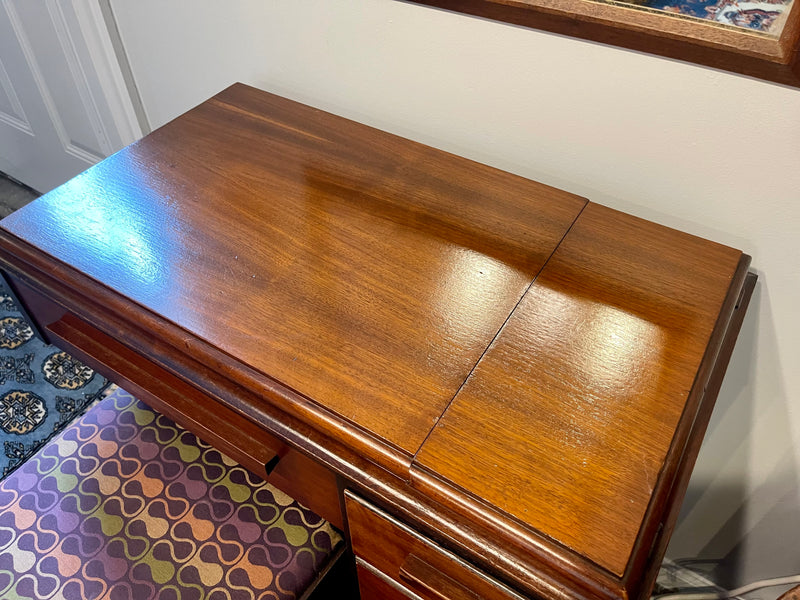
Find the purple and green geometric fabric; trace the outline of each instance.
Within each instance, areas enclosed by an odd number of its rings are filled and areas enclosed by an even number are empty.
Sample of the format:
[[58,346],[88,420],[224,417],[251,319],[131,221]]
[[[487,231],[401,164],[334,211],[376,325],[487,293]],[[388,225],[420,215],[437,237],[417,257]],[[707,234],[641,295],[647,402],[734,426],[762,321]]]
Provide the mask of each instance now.
[[328,523],[179,426],[121,390],[115,391],[58,435],[0,484],[0,599],[30,598],[60,600],[242,600],[294,599],[312,583],[342,539],[339,533]]

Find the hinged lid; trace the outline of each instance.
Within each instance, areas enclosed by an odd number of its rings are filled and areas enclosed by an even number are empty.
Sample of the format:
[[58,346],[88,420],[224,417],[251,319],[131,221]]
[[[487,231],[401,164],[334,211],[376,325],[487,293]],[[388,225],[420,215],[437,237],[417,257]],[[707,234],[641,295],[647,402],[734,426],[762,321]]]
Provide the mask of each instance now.
[[233,86],[4,220],[5,229],[186,330],[187,339],[199,338],[395,447],[412,456],[523,293],[585,204],[585,199],[242,85]]
[[719,313],[739,264],[741,252],[589,203],[420,450],[411,473],[423,471],[450,486],[452,495],[470,496],[571,549],[620,577],[624,573],[678,426],[685,409]]

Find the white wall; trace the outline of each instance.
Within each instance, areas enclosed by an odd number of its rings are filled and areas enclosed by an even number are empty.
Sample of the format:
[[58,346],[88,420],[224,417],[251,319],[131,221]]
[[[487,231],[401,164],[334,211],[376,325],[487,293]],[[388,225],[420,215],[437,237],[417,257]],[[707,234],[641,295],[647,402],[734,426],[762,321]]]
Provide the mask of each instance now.
[[698,463],[669,555],[724,558],[737,580],[800,573],[800,408],[800,207],[800,91],[687,64],[391,0],[239,0],[235,1],[111,0],[114,13],[151,126],[158,126],[237,80],[574,192],[608,205],[742,249],[751,254],[760,281]]

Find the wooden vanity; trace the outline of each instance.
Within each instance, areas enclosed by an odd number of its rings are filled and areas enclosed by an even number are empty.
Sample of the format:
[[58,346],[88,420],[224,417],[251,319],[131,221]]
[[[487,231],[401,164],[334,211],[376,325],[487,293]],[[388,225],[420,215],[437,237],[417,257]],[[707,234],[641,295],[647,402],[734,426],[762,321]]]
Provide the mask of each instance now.
[[0,266],[43,337],[60,346],[289,493],[345,531],[354,555],[362,598],[489,599],[646,599],[667,545],[755,280],[742,252],[598,205],[587,200],[243,85],[238,83],[14,214],[0,223]]

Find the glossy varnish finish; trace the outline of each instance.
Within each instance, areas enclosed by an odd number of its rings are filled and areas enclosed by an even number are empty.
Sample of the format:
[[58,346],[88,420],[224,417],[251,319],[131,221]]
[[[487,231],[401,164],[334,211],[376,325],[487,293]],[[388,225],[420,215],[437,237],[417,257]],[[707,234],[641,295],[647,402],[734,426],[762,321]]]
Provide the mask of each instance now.
[[158,366],[142,355],[132,352],[118,341],[102,333],[41,296],[16,279],[7,279],[7,283],[16,291],[18,298],[28,306],[35,307],[41,331],[46,340],[59,346],[170,418],[225,453],[240,464],[271,483],[338,527],[343,528],[342,508],[339,503],[338,483],[334,473],[288,446],[260,426],[212,400],[201,391]]
[[234,87],[90,170],[4,223],[6,228],[233,357],[412,455],[518,300],[584,205],[585,200],[242,86]]
[[401,586],[363,561],[357,560],[357,573],[359,585],[360,600],[418,600],[419,597],[412,594]]
[[454,486],[453,495],[467,493],[572,549],[620,577],[625,573],[645,514],[651,502],[671,444],[742,253],[596,205],[589,204],[417,455],[416,466]]
[[[753,284],[744,285],[748,261],[740,252],[601,207],[579,198],[238,84],[22,210],[0,225],[0,264],[43,333],[261,474],[267,461],[276,484],[355,534],[367,587],[444,598],[524,596],[560,600],[614,600],[646,597],[677,513]],[[355,501],[349,524],[341,517],[341,488]]]
[[353,550],[355,554],[394,582],[425,599],[458,600],[523,600],[520,596],[457,558],[354,495],[348,493],[344,496]]

